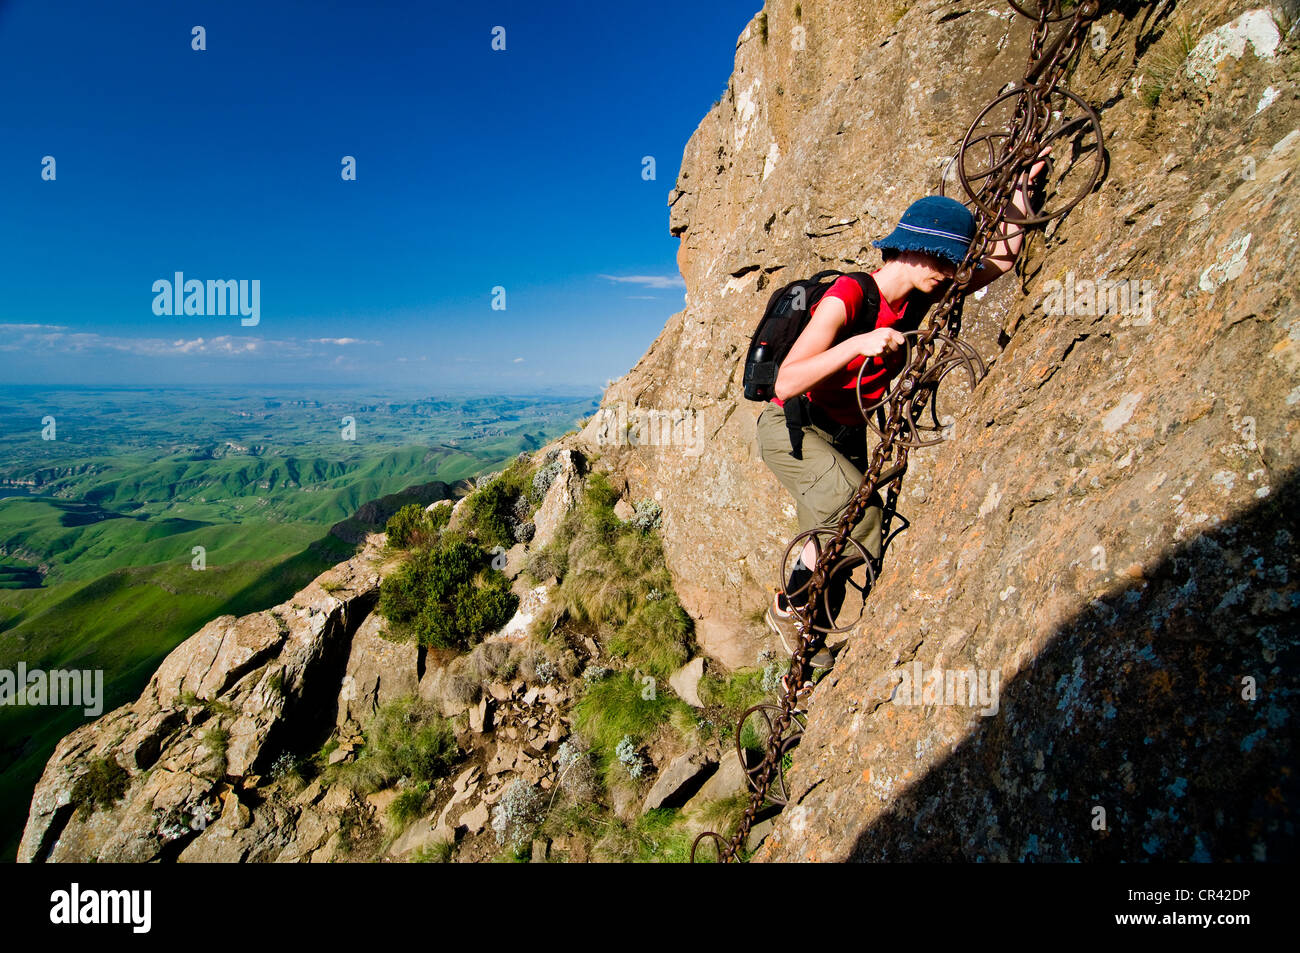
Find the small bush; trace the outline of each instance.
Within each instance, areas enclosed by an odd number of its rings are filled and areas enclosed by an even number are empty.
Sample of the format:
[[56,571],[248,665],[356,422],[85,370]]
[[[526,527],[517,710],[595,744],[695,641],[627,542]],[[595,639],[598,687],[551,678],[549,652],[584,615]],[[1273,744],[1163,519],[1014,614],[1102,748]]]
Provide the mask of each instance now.
[[387,541],[391,546],[403,548],[428,544],[436,535],[437,531],[434,527],[429,515],[420,504],[407,504],[399,509],[386,523]]
[[471,673],[466,671],[458,670],[447,673],[447,683],[444,694],[448,700],[458,705],[466,706],[476,704],[482,695],[482,682]]
[[646,498],[638,501],[634,504],[634,514],[630,521],[632,526],[643,533],[647,533],[661,528],[662,518],[662,507],[655,500]]
[[211,754],[211,759],[220,765],[212,772],[214,776],[221,776],[225,774],[226,766],[226,757],[229,739],[229,732],[218,724],[205,731],[201,737],[201,743]]
[[70,796],[71,802],[77,806],[78,814],[83,820],[97,809],[109,809],[124,796],[130,779],[128,774],[112,756],[93,759],[89,764],[87,771],[74,783]]
[[412,855],[412,862],[419,863],[449,863],[452,857],[456,846],[452,841],[436,840],[421,848]]
[[612,654],[624,658],[632,665],[655,676],[660,681],[665,681],[688,660],[692,628],[692,622],[678,602],[674,594],[639,605],[624,625],[614,631],[607,640],[607,647]]
[[615,780],[617,776],[610,773],[619,763],[617,748],[626,737],[636,742],[649,738],[669,722],[674,709],[687,709],[686,705],[663,692],[647,693],[642,683],[625,671],[587,685],[582,698],[574,706],[574,725],[584,738],[588,739],[607,780]]
[[469,659],[469,663],[474,673],[480,680],[489,681],[507,678],[503,673],[511,661],[512,647],[508,642],[483,642],[475,648]]
[[429,799],[430,785],[428,781],[421,781],[399,793],[389,805],[387,811],[390,820],[396,830],[400,831],[424,813],[424,809]]
[[531,499],[534,504],[540,504],[563,468],[563,463],[558,459],[560,450],[552,450],[533,476],[531,483],[530,494]]
[[381,790],[403,777],[415,782],[430,782],[445,775],[459,754],[451,724],[429,706],[410,696],[390,703],[380,709],[364,732],[365,744],[356,761],[339,769],[340,777],[365,793]]
[[[509,549],[517,541],[516,528],[530,519],[533,509],[531,504],[532,478],[528,456],[522,453],[503,472],[473,492],[466,503],[466,526],[479,543],[487,547],[501,546]],[[515,507],[522,497],[523,505],[519,511]]]
[[510,620],[518,606],[518,598],[510,591],[509,582],[503,574],[490,568],[490,559],[484,551],[470,542],[456,539],[431,549],[417,551],[398,571],[385,578],[381,584],[379,611],[395,628],[397,634],[415,638],[421,644],[449,648],[465,648]]
[[508,841],[517,853],[529,841],[543,818],[546,802],[541,790],[521,779],[516,779],[506,791],[493,809],[491,824],[498,845],[504,845]]
[[598,783],[590,750],[586,744],[579,736],[574,736],[562,743],[557,751],[554,761],[557,772],[557,783],[561,791],[574,801],[581,802],[588,801],[595,796],[598,790]]
[[596,846],[596,859],[606,861],[653,863],[657,862],[684,863],[689,861],[693,836],[682,824],[680,811],[673,809],[656,809],[640,817],[631,825],[618,824],[607,827],[605,835]]
[[441,532],[449,523],[454,506],[451,500],[446,501],[438,501],[431,510],[426,510],[426,518],[434,531]]
[[619,497],[602,473],[591,474],[581,503],[566,515],[549,547],[531,556],[525,569],[537,581],[555,575],[561,579],[550,608],[555,613],[565,613],[578,623],[591,623],[616,630],[607,639],[611,651],[662,680],[689,658],[692,645],[693,624],[676,599],[660,542],[653,531],[660,517],[659,505],[646,499],[638,503],[638,516],[628,523],[621,522],[612,510]]
[[650,766],[649,762],[640,752],[630,736],[624,736],[615,749],[615,754],[618,760],[627,770],[630,777],[638,780]]
[[708,802],[700,813],[700,819],[707,825],[708,829],[715,831],[730,840],[738,828],[744,813],[750,802],[750,795],[747,789],[722,799]]
[[555,659],[546,651],[541,648],[534,647],[519,654],[518,661],[518,676],[531,685],[544,685],[553,683],[561,676],[561,670]]
[[[770,693],[766,686],[768,669],[754,669],[735,672],[725,679],[706,674],[700,681],[698,691],[701,700],[708,706],[720,706],[729,720],[733,723],[743,711],[766,700]],[[770,666],[776,673],[777,684],[785,670],[776,662]]]

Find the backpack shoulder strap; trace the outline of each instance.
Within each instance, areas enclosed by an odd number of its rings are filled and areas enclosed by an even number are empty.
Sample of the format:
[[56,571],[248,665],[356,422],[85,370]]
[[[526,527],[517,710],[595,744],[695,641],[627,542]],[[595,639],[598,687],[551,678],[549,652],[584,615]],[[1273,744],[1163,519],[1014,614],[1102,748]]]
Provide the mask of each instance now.
[[870,330],[874,330],[880,309],[880,294],[874,278],[867,272],[854,272],[852,273],[845,273],[859,284],[863,292],[864,306],[861,314],[855,315],[855,324],[869,317],[870,321]]

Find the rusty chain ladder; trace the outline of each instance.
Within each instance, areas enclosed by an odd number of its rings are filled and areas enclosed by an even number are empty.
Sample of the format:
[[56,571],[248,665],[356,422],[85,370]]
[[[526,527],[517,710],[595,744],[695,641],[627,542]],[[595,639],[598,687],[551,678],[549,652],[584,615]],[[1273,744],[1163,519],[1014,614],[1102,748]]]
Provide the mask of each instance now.
[[[874,581],[873,560],[850,534],[880,487],[889,485],[889,498],[882,515],[882,554],[910,449],[942,443],[942,426],[935,403],[939,382],[952,370],[962,368],[972,392],[986,368],[972,347],[957,339],[967,284],[992,244],[1026,234],[1027,229],[1061,217],[1090,193],[1100,177],[1105,154],[1097,111],[1060,85],[1092,20],[1097,17],[1101,0],[1008,0],[1013,10],[1033,21],[1028,65],[1021,81],[993,98],[975,118],[939,179],[940,195],[953,163],[976,220],[976,231],[968,252],[923,329],[904,334],[907,357],[903,371],[879,402],[863,406],[861,378],[870,363],[864,361],[858,375],[857,400],[866,423],[879,438],[862,481],[833,534],[822,528],[799,533],[785,549],[777,581],[783,587],[791,554],[811,542],[817,555],[811,579],[795,595],[808,594],[802,605],[791,607],[800,642],[792,656],[779,705],[756,705],[743,713],[736,728],[736,749],[752,790],[747,808],[730,840],[711,830],[700,833],[691,846],[692,863],[703,840],[715,841],[721,862],[736,860],[764,803],[784,807],[788,798],[782,763],[802,735],[803,723],[797,699],[811,658],[829,633],[847,631],[858,622],[835,627],[827,583],[847,544],[854,546],[868,573],[867,593]],[[1041,204],[1028,202],[1024,213],[1009,206],[1012,196],[1022,188],[1029,192],[1028,174],[1045,146],[1055,143],[1072,151],[1053,181],[1054,162],[1048,160],[1045,189],[1052,196]],[[762,762],[747,768],[741,737],[748,719],[757,713],[767,724],[767,745]],[[824,600],[826,626],[815,621],[818,599]],[[1052,24],[1069,21],[1048,43]],[[928,405],[934,424],[921,422]],[[832,535],[823,548],[818,537]]]

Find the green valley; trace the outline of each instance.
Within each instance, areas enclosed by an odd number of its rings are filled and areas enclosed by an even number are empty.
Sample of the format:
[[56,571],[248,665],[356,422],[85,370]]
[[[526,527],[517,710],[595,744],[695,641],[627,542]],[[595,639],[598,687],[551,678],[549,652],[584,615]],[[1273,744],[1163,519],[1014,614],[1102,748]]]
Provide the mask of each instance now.
[[[0,396],[0,671],[24,662],[29,669],[103,669],[106,711],[135,698],[166,653],[217,615],[249,613],[279,603],[327,568],[351,556],[365,531],[377,529],[405,502],[427,503],[463,492],[465,480],[500,468],[516,454],[538,448],[594,412],[596,397],[498,397],[383,400],[362,394],[248,393],[214,390],[41,390],[4,387]],[[13,858],[33,785],[58,740],[86,719],[79,708],[0,706],[0,840],[5,858]]]

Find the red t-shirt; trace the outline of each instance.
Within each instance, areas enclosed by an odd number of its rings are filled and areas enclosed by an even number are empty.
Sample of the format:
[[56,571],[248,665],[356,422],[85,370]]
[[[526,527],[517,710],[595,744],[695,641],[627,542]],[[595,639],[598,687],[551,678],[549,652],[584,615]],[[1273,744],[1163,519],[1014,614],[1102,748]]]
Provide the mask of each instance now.
[[[863,375],[861,392],[864,406],[873,403],[883,397],[890,380],[904,367],[905,353],[900,350],[867,359],[860,355],[856,356],[845,366],[806,392],[812,402],[834,420],[844,425],[856,425],[864,423],[854,392],[858,372],[864,361],[870,361],[868,369]],[[861,286],[851,277],[844,275],[835,280],[813,310],[813,316],[826,298],[837,297],[844,303],[847,318],[832,342],[832,346],[853,335],[887,327],[896,327],[900,332],[913,330],[918,326],[919,317],[910,321],[906,319],[909,309],[916,315],[923,316],[936,296],[942,295],[947,283],[942,283],[929,296],[918,292],[909,293],[896,313],[884,296],[880,295],[880,310],[876,322],[870,326],[854,326],[865,299]],[[779,405],[783,405],[783,400],[772,398]],[[926,300],[913,302],[913,298]]]

